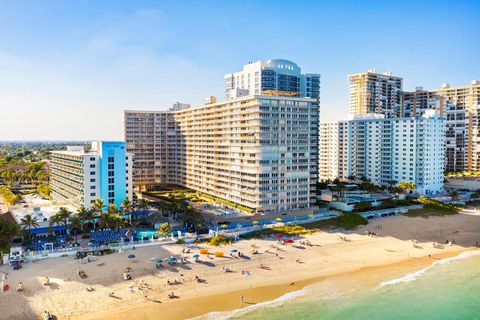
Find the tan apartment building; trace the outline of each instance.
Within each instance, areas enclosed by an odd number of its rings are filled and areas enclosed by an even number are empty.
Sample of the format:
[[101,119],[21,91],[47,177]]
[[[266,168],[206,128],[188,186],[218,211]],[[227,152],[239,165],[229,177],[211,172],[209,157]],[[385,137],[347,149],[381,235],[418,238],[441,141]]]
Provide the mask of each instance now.
[[205,105],[161,112],[127,110],[124,113],[126,150],[135,154],[134,173],[134,184],[137,188],[146,189],[161,185],[179,185],[221,198],[252,209],[257,213],[272,213],[315,210],[315,186],[318,176],[319,99],[293,97],[288,93],[275,92],[275,94],[252,95],[220,102],[212,98]]

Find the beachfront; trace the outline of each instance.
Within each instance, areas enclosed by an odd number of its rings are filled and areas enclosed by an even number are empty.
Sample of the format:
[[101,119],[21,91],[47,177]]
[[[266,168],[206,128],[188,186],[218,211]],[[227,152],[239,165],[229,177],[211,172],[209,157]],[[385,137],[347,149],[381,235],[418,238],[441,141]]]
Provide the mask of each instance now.
[[[204,245],[192,245],[188,254],[181,253],[185,245],[168,245],[142,248],[100,257],[96,260],[83,265],[71,257],[54,258],[27,264],[19,271],[13,271],[7,266],[1,266],[0,271],[8,271],[8,281],[13,288],[0,296],[0,307],[4,319],[30,319],[40,315],[43,310],[48,310],[61,319],[158,319],[158,314],[169,319],[184,319],[215,311],[231,310],[274,299],[288,292],[298,290],[311,283],[348,274],[350,278],[361,283],[366,280],[365,273],[358,273],[368,269],[378,275],[393,276],[416,270],[432,263],[435,259],[454,255],[474,245],[480,236],[480,217],[473,211],[445,217],[413,218],[398,216],[371,220],[370,224],[349,232],[338,231],[317,233],[304,237],[311,245],[303,245],[296,239],[293,244],[280,244],[276,238],[265,240],[244,240],[227,246],[215,247]],[[177,257],[178,261],[174,266],[163,262],[163,267],[156,269],[154,259]],[[200,263],[194,261],[193,254],[199,254],[200,248],[208,249],[210,253],[223,252],[225,257],[200,254]],[[126,267],[131,267],[132,280],[125,281],[123,277]],[[15,292],[15,286],[21,280],[25,288],[23,292]],[[180,257],[188,256],[188,264],[180,264]],[[43,280],[46,275],[50,278],[50,284],[44,287]],[[84,271],[88,278],[81,278],[78,274],[79,269]],[[245,255],[239,258],[237,252],[230,254],[230,250],[237,250]],[[446,240],[455,240],[455,245],[445,245]],[[375,232],[379,236],[368,236],[365,231]],[[179,298],[169,299],[168,295],[173,292]],[[444,244],[435,247],[434,242]],[[414,246],[412,240],[419,241]],[[251,254],[254,249],[259,254]],[[180,284],[167,284],[176,281]],[[367,285],[380,285],[371,282]]]

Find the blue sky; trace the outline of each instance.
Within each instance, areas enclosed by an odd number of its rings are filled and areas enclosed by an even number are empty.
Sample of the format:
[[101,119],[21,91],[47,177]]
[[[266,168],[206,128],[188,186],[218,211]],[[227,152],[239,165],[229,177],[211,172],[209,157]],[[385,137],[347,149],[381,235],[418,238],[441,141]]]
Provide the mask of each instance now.
[[480,1],[174,1],[44,1],[0,0],[0,140],[45,139],[63,140],[72,139],[123,139],[123,109],[164,110],[177,101],[200,105],[207,94],[223,97],[223,74],[240,70],[243,64],[253,60],[283,58],[295,61],[306,72],[322,73],[321,120],[341,119],[347,114],[348,92],[346,75],[374,68],[381,72],[390,71],[404,78],[404,89],[411,89],[421,84],[426,88],[435,88],[446,82],[456,85],[467,85],[474,79],[480,79]]

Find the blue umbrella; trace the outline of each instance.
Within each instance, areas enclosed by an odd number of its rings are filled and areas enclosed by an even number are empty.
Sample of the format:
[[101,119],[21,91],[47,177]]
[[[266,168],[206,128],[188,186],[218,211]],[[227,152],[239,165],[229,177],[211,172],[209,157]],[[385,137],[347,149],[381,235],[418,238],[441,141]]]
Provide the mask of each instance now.
[[239,251],[237,249],[233,249],[229,251],[232,253],[235,253]]
[[194,259],[198,258],[201,256],[198,254],[196,254],[192,256]]

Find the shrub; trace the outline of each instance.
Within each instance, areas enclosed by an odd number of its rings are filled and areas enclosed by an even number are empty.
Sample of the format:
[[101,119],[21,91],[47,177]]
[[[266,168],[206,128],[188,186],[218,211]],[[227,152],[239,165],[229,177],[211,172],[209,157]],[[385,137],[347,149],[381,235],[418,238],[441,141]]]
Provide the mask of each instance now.
[[231,239],[229,237],[218,235],[219,236],[215,236],[209,239],[208,243],[211,245],[216,246],[227,244],[229,244],[231,243]]
[[103,252],[105,255],[114,253],[114,250],[110,249],[106,249],[104,250],[103,251]]
[[372,204],[369,202],[359,202],[354,205],[354,210],[359,212],[366,211],[370,210],[372,208]]
[[177,239],[176,244],[184,244],[185,242],[185,240],[183,239]]
[[288,226],[274,227],[253,232],[240,236],[247,239],[260,238],[276,234],[293,235],[302,235],[309,234],[320,231],[323,229],[338,228],[349,230],[354,229],[360,225],[364,225],[368,224],[368,221],[357,213],[351,212],[347,212],[339,216],[328,219],[292,226]]

